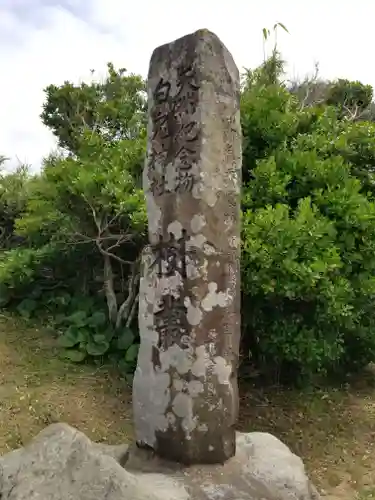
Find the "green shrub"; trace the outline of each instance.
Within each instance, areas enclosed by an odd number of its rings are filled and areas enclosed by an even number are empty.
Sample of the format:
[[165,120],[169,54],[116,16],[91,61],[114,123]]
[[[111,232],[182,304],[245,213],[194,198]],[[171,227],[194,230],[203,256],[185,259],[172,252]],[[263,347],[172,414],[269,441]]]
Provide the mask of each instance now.
[[[293,138],[285,133],[285,141],[280,140],[267,159],[258,159],[252,171],[252,180],[245,185],[243,192],[243,226],[242,283],[244,295],[244,342],[247,350],[251,350],[253,362],[270,375],[283,379],[311,379],[315,374],[342,373],[363,367],[375,357],[374,311],[375,261],[375,206],[363,188],[363,178],[349,161],[350,155],[343,156],[332,138],[339,129],[342,137],[352,128],[351,124],[340,124],[329,108],[306,125],[306,113],[295,109],[292,105],[285,108],[285,114],[292,113],[295,119],[288,118],[282,123],[297,123],[300,117],[304,122],[304,134],[299,133]],[[373,142],[369,136],[367,147]],[[293,125],[292,130],[301,130]],[[244,168],[248,166],[245,157]]]
[[[357,121],[352,112],[370,105],[372,89],[357,82],[340,81],[325,86],[324,99],[317,105],[306,106],[298,93],[292,94],[282,81],[283,65],[275,48],[271,58],[254,71],[248,71],[243,81],[241,97],[241,118],[243,137],[242,244],[243,350],[250,353],[250,360],[267,378],[291,383],[314,380],[315,375],[344,374],[360,369],[375,358],[375,230],[374,179],[375,157],[374,124]],[[147,220],[140,178],[145,152],[145,106],[144,83],[141,78],[110,66],[106,81],[76,86],[68,82],[59,87],[48,86],[42,119],[70,154],[46,158],[41,173],[33,178],[22,176],[6,179],[0,186],[0,226],[6,222],[6,243],[0,249],[0,307],[14,308],[26,318],[38,318],[52,323],[59,333],[59,342],[68,358],[74,361],[111,359],[129,375],[134,370],[138,347],[136,316],[138,277],[137,260],[147,234]]]

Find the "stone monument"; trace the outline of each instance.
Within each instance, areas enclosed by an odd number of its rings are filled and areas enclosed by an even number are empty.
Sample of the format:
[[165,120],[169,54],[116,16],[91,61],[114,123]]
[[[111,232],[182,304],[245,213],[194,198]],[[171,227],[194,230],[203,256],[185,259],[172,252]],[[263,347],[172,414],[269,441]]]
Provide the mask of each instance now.
[[148,146],[143,181],[148,213],[150,246],[144,251],[140,284],[139,321],[141,343],[133,386],[134,416],[137,444],[154,450],[158,456],[186,464],[203,463],[223,463],[235,454],[235,426],[238,410],[237,368],[240,336],[240,212],[241,140],[239,98],[239,73],[231,55],[216,35],[206,30],[201,30],[155,49],[152,55],[148,78],[148,103],[149,107]]

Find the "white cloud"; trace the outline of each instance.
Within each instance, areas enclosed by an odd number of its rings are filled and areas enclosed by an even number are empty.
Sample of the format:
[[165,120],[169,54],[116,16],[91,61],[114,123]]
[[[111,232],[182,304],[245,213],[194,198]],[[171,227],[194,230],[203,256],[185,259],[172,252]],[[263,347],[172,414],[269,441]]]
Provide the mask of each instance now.
[[249,0],[191,0],[184,4],[173,0],[132,2],[130,7],[124,0],[92,0],[86,4],[86,11],[82,10],[82,3],[76,0],[45,0],[0,0],[0,65],[1,69],[0,90],[2,97],[0,116],[0,154],[31,163],[36,169],[40,164],[41,158],[56,146],[52,135],[41,123],[39,117],[44,97],[43,90],[49,83],[61,84],[64,80],[81,81],[89,78],[91,69],[103,71],[108,60],[131,71],[146,75],[150,55],[156,46],[200,28],[207,28],[215,32],[224,42],[232,53],[239,67],[253,67],[262,61],[262,27],[271,27],[277,21],[283,22],[291,32],[290,36],[279,31],[279,46],[289,65],[289,73],[302,75],[313,71],[314,61],[319,61],[322,76],[330,78],[343,77],[360,80],[375,86],[375,69],[368,55],[372,47],[372,26],[375,15],[375,3],[371,0],[357,0],[353,6],[352,0],[316,0],[312,3],[299,0],[270,0],[262,3]]

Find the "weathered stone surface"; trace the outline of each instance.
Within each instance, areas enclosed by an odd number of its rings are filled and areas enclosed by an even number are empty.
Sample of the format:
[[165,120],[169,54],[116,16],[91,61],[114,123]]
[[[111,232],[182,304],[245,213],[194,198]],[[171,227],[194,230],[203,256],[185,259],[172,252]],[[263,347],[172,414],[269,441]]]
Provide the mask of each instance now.
[[[105,445],[95,445],[83,434],[64,424],[53,424],[45,429],[25,448],[12,452],[0,458],[0,500],[96,500],[106,498],[116,500],[128,498],[136,499],[138,489],[132,475],[127,473],[115,459],[114,455],[121,461],[126,457],[127,449],[126,445],[121,447],[115,452],[114,447],[109,447],[107,456]],[[151,499],[155,497],[144,497]]]
[[131,450],[124,469],[113,457],[114,448],[94,444],[83,434],[64,424],[53,424],[40,433],[27,447],[10,453],[0,458],[0,499],[6,500],[187,500],[319,500],[320,496],[307,478],[302,461],[272,435],[260,433],[237,434],[237,455],[222,465],[210,465],[186,467],[160,459],[152,452],[135,448]]
[[144,187],[148,210],[150,247],[144,253],[140,293],[139,319],[141,342],[133,389],[134,413],[137,442],[155,450],[159,456],[187,464],[200,463],[221,463],[235,454],[235,425],[238,405],[237,382],[237,366],[240,332],[240,192],[241,142],[239,107],[239,74],[231,55],[215,35],[206,30],[202,30],[155,49],[151,59],[148,81],[149,106],[148,153],[144,171]]

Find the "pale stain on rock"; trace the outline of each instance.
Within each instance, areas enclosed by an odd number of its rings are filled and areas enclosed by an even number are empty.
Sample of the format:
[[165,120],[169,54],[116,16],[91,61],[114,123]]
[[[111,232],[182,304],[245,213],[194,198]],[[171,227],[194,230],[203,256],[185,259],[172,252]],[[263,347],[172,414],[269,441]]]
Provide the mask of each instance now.
[[217,291],[218,287],[217,283],[211,281],[208,285],[208,292],[206,296],[202,301],[201,306],[206,311],[212,311],[214,307],[222,307],[222,308],[226,307],[231,303],[232,297],[229,290],[224,291],[226,292]]
[[193,349],[183,349],[179,346],[177,344],[173,344],[170,348],[165,351],[160,351],[160,355],[161,371],[167,371],[171,367],[176,369],[179,374],[183,375],[189,372],[192,368],[194,362]]
[[184,418],[188,416],[192,416],[192,398],[188,395],[181,392],[179,392],[175,397],[172,403],[172,409],[175,415],[179,417]]
[[231,364],[226,361],[223,357],[219,356],[218,356],[213,359],[214,364],[213,369],[213,373],[217,376],[219,384],[229,384],[230,382],[230,378],[232,370],[232,368]]
[[[181,291],[180,291],[183,284],[183,279],[179,273],[174,274],[176,275],[170,276],[163,276],[157,280],[154,286],[156,293],[153,301],[148,303],[154,304],[154,314],[160,309],[160,304],[157,299],[164,295],[170,295],[176,298],[180,296]],[[163,262],[163,267],[167,265]]]
[[[204,267],[199,269],[196,260],[188,255],[186,258],[186,268],[187,278],[191,280],[194,280],[199,278],[200,277],[204,274]],[[207,262],[206,260],[206,264],[205,268],[207,266]]]
[[204,387],[201,381],[197,380],[190,380],[187,385],[187,389],[189,393],[193,398],[196,397],[204,391]]
[[200,324],[202,320],[203,316],[203,313],[199,306],[194,306],[191,302],[191,301],[190,297],[186,296],[184,300],[185,307],[187,308],[187,320],[190,325],[195,326]]
[[202,249],[204,244],[206,243],[207,239],[203,234],[200,233],[195,235],[190,238],[187,245],[189,248],[193,247],[197,248]]
[[205,194],[205,200],[208,206],[212,208],[215,207],[218,198],[217,197],[217,192],[213,190],[207,190],[207,192]]
[[238,236],[230,236],[229,239],[229,244],[231,248],[233,248],[237,249],[240,245],[241,240],[240,239]]
[[165,168],[165,175],[166,189],[171,192],[174,192],[176,187],[176,181],[175,177],[176,175],[176,171],[175,167],[173,163],[169,163]]
[[156,203],[153,195],[147,192],[146,197],[146,201],[148,209],[148,225],[150,233],[156,233],[160,227],[161,215],[161,208]]
[[181,238],[182,237],[182,233],[183,227],[182,225],[178,220],[174,221],[168,225],[168,233],[172,233],[177,240]]
[[206,221],[204,215],[200,214],[195,214],[192,219],[190,224],[192,232],[194,233],[198,233],[206,224]]

